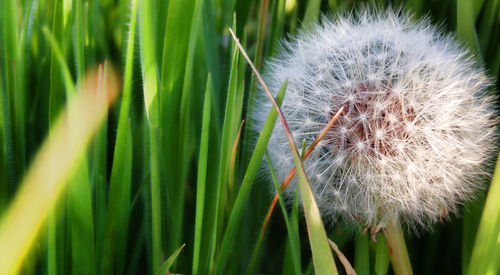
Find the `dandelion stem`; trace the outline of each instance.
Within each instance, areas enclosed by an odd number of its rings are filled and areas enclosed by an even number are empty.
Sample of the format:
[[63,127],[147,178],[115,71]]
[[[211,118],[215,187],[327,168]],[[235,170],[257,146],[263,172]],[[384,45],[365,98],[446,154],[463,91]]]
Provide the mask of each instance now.
[[390,221],[384,229],[384,232],[386,239],[391,261],[394,272],[397,275],[411,275],[413,274],[411,265],[406,246],[403,234],[400,223],[397,221]]

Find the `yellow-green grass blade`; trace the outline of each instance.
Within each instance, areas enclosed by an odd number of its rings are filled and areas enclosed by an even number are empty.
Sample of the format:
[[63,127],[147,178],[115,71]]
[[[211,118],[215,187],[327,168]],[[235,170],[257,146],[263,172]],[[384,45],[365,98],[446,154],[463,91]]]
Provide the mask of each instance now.
[[[215,269],[215,274],[223,274],[226,263],[234,241],[238,225],[241,221],[241,219],[247,199],[251,190],[253,180],[254,180],[261,163],[263,157],[277,117],[277,112],[274,108],[271,109],[261,133],[257,141],[256,146],[250,160],[230,215],[227,227],[226,228]],[[287,82],[285,82],[280,89],[276,98],[279,105],[281,103],[285,95]]]
[[[497,161],[494,174],[491,182],[478,229],[469,266],[467,271],[469,275],[476,274],[487,274],[488,269],[492,266],[498,267],[498,258],[497,258],[500,240],[500,202],[498,199],[500,196],[500,162]],[[499,271],[495,269],[493,273],[497,273]]]
[[127,240],[127,235],[129,215],[128,207],[130,203],[131,178],[132,166],[132,138],[130,120],[131,91],[135,37],[137,21],[137,16],[138,0],[131,0],[130,21],[126,47],[124,79],[116,140],[114,150],[106,214],[106,222],[104,230],[104,235],[102,247],[102,256],[100,270],[102,274],[113,274],[115,269],[122,270],[124,263],[124,252]]
[[52,131],[38,153],[24,179],[22,185],[10,207],[0,223],[0,266],[0,274],[16,274],[33,244],[50,209],[54,206],[77,162],[84,152],[87,145],[103,118],[110,103],[116,96],[117,83],[114,75],[104,81],[109,95],[108,101],[96,103],[97,77],[93,72],[88,78],[80,95],[71,100],[66,110],[57,121]]

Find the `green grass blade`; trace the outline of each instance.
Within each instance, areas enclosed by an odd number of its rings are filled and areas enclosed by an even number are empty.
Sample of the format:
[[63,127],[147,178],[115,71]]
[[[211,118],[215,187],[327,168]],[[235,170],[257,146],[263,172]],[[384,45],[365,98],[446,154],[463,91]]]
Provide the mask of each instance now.
[[180,154],[178,155],[180,166],[180,177],[177,182],[171,182],[169,190],[172,195],[171,202],[173,207],[170,222],[169,240],[167,253],[180,245],[182,235],[184,214],[185,188],[185,184],[178,184],[178,182],[186,182],[189,162],[192,153],[190,149],[191,143],[189,138],[192,133],[190,129],[191,124],[190,119],[192,115],[191,105],[193,100],[192,97],[197,95],[193,93],[194,69],[195,61],[195,51],[198,35],[198,31],[201,27],[201,16],[202,0],[196,0],[194,10],[187,10],[187,12],[193,12],[187,53],[180,105],[179,131],[178,136],[180,147]]
[[170,270],[170,268],[173,264],[182,250],[185,246],[185,244],[182,244],[180,248],[179,248],[170,256],[165,261],[160,268],[156,274],[157,275],[170,274],[169,268]]
[[355,249],[354,268],[357,274],[370,274],[370,263],[369,246],[370,238],[369,234],[365,233],[366,234],[357,234],[355,241]]
[[[235,201],[224,235],[222,243],[217,260],[215,268],[215,274],[223,274],[226,263],[233,244],[237,229],[243,213],[245,204],[251,189],[251,185],[256,175],[265,152],[265,150],[275,124],[277,116],[277,112],[273,107],[270,111],[263,129],[260,135],[250,161]],[[276,98],[278,104],[281,104],[286,90],[287,83],[285,82],[280,89]]]
[[319,14],[320,12],[321,0],[312,0],[307,2],[307,5],[303,21],[302,20],[302,25],[305,26],[309,26],[317,22],[318,20]]
[[475,28],[474,11],[474,0],[457,0],[457,18],[456,33],[458,37],[462,41],[475,53],[481,56],[481,52],[480,50],[479,43]]
[[290,247],[293,261],[293,267],[294,273],[298,275],[301,274],[300,251],[300,246],[295,236],[299,235],[297,228],[293,227],[288,217],[285,204],[280,187],[279,186],[278,180],[276,177],[274,169],[272,165],[271,160],[267,152],[266,153],[266,157],[272,177],[275,189],[278,195],[280,205],[283,215],[287,229],[288,235],[288,239],[290,243]]
[[269,40],[267,49],[266,56],[274,56],[276,53],[277,47],[279,40],[283,33],[285,20],[285,8],[286,0],[278,0],[274,2],[273,13],[272,12],[270,27],[270,32],[268,40]]
[[[232,51],[231,66],[228,87],[226,102],[225,106],[224,119],[222,131],[218,175],[215,199],[216,208],[213,216],[215,221],[211,247],[212,247],[210,266],[210,270],[214,269],[215,253],[222,226],[224,221],[224,206],[226,191],[227,191],[226,187],[229,165],[229,161],[232,148],[237,129],[234,123],[237,110],[236,101],[238,85],[238,51],[234,45],[231,47]],[[232,23],[235,27],[235,22]]]
[[184,196],[185,184],[178,184],[185,182],[192,152],[191,148],[195,146],[188,135],[189,128],[191,124],[190,118],[192,110],[189,109],[193,95],[191,81],[193,81],[191,73],[193,69],[192,65],[196,42],[189,40],[197,36],[197,31],[192,32],[192,28],[199,28],[199,24],[193,25],[193,20],[201,20],[197,18],[193,18],[195,6],[195,0],[171,0],[168,4],[168,11],[163,39],[163,48],[159,98],[161,119],[160,124],[159,148],[162,152],[163,161],[161,175],[167,179],[161,186],[162,193],[167,195],[166,201],[163,205],[163,211],[166,218],[166,228],[162,231],[165,235],[165,253],[170,253],[174,251],[180,246],[183,228],[184,202]]
[[468,270],[468,274],[486,274],[489,267],[497,262],[499,258],[494,258],[497,254],[499,235],[500,237],[500,202],[498,199],[500,196],[500,162],[497,161],[496,167],[488,193],[478,230],[477,231],[475,242]]
[[377,234],[376,237],[376,241],[378,241],[374,244],[375,248],[375,267],[374,267],[376,275],[386,275],[388,272],[390,260],[389,253],[386,242],[384,234]]
[[126,243],[128,219],[128,206],[130,202],[131,176],[132,163],[131,156],[132,147],[130,119],[131,90],[136,26],[137,24],[137,18],[138,0],[131,0],[130,21],[126,50],[124,80],[116,141],[114,151],[109,190],[105,230],[102,248],[101,274],[113,274],[114,266],[123,267],[124,262],[123,253],[119,253],[120,249],[120,245],[122,249]]
[[4,0],[0,5],[0,24],[1,32],[0,43],[0,54],[2,61],[1,65],[3,74],[3,79],[7,96],[7,102],[9,114],[11,136],[8,143],[12,147],[6,149],[11,152],[12,162],[10,162],[12,170],[11,175],[12,183],[17,183],[21,177],[25,169],[26,155],[25,143],[26,137],[25,133],[26,107],[26,95],[24,89],[24,59],[23,44],[19,45],[18,36],[18,15],[16,1],[12,0]]
[[198,161],[197,189],[196,194],[196,211],[195,224],[194,243],[192,269],[192,274],[199,274],[200,269],[199,267],[200,263],[202,235],[205,198],[205,194],[207,175],[208,152],[211,109],[211,77],[209,74],[207,80],[203,112],[202,132],[201,137],[200,149]]
[[158,94],[158,70],[155,52],[154,36],[153,32],[151,19],[152,9],[152,0],[141,1],[139,8],[140,28],[140,42],[141,64],[143,80],[143,87],[146,111],[149,126],[151,179],[151,217],[152,221],[151,225],[152,243],[152,264],[153,272],[159,270],[162,260],[162,215],[161,204],[160,159],[161,139],[160,118],[160,102]]

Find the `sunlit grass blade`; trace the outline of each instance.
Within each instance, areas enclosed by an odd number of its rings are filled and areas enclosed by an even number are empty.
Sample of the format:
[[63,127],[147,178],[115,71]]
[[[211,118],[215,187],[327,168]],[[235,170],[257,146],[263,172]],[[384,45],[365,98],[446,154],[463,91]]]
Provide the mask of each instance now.
[[30,169],[24,178],[22,186],[1,222],[0,229],[0,274],[15,274],[18,270],[37,236],[49,210],[53,206],[64,187],[65,182],[76,162],[83,152],[104,116],[109,105],[117,95],[117,87],[116,78],[113,74],[106,81],[106,87],[109,96],[108,101],[96,104],[97,76],[93,72],[85,81],[82,92],[70,102],[66,110],[58,120],[53,130],[35,158]]
[[[500,202],[498,199],[500,196],[500,162],[497,161],[496,167],[488,193],[486,201],[477,233],[467,274],[487,274],[488,268],[493,265],[497,266],[498,258],[495,258],[498,254],[500,238]],[[499,272],[497,270],[493,272]]]
[[230,29],[231,34],[237,46],[251,67],[260,83],[271,101],[278,114],[290,145],[295,165],[297,168],[298,180],[306,221],[315,270],[318,274],[337,274],[335,263],[329,247],[325,230],[322,223],[321,216],[304,169],[301,158],[298,153],[297,148],[289,129],[285,118],[279,106],[266,85],[259,73],[239,42],[232,30]]
[[[226,228],[217,260],[215,270],[215,274],[223,274],[224,269],[235,237],[238,226],[244,210],[244,206],[249,195],[252,186],[251,185],[256,175],[263,157],[277,117],[277,112],[275,109],[271,109],[261,133],[257,141],[256,146],[250,160],[248,167],[246,171],[238,193]],[[278,104],[281,104],[285,94],[287,82],[285,82],[282,86],[276,98]]]

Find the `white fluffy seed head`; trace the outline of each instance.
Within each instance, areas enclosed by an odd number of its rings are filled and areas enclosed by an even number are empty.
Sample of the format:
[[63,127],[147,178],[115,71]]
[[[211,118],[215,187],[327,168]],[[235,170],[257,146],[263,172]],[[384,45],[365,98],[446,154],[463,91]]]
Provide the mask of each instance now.
[[[304,163],[317,201],[325,219],[343,217],[370,226],[389,220],[400,219],[410,224],[426,227],[436,221],[444,211],[455,211],[460,203],[469,198],[479,186],[478,178],[486,174],[484,161],[490,159],[496,149],[495,118],[495,97],[486,94],[491,82],[473,58],[450,37],[429,24],[428,20],[416,21],[406,14],[397,14],[391,10],[373,12],[366,8],[356,14],[342,15],[334,19],[323,18],[321,23],[303,31],[291,41],[283,43],[278,57],[267,63],[264,79],[272,91],[278,91],[283,82],[288,78],[288,88],[282,108],[294,138],[299,145],[304,138],[309,146],[337,111],[344,105],[344,113]],[[279,178],[283,179],[293,166],[293,160],[282,126],[277,123],[268,145],[269,152]],[[265,98],[259,98],[251,115],[257,127],[262,127],[271,105]],[[296,183],[292,182],[285,194],[294,193]]]

